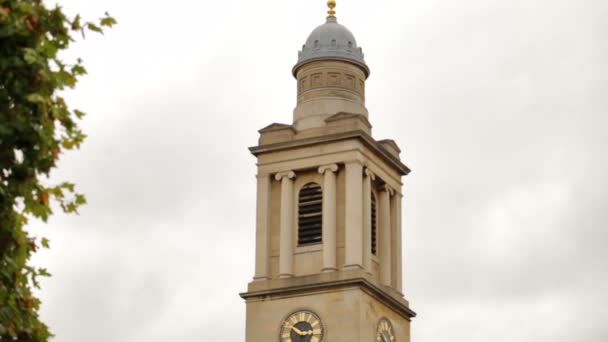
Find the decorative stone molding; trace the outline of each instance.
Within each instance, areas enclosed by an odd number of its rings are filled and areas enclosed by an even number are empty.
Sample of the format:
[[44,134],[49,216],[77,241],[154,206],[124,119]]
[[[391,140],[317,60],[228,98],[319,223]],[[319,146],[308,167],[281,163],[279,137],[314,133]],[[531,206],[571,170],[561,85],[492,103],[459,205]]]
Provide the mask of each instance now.
[[320,166],[317,171],[321,174],[325,174],[326,171],[330,171],[334,173],[338,171],[338,165],[336,164],[331,164],[327,165]]
[[294,171],[286,171],[284,172],[280,172],[276,174],[275,175],[275,179],[276,181],[280,181],[285,177],[289,178],[287,179],[292,179],[296,176]]
[[363,143],[368,148],[390,166],[398,170],[399,174],[402,176],[409,174],[411,170],[397,158],[388,152],[367,133],[360,130],[355,131],[343,132],[319,136],[310,137],[271,145],[250,147],[249,149],[252,154],[257,157],[263,154],[288,150],[294,148],[303,148],[309,146],[353,139],[357,139]]
[[318,70],[311,70],[311,71],[300,76],[298,83],[298,96],[307,91],[322,88],[340,88],[353,91],[363,97],[365,96],[365,80],[353,74],[337,70],[318,72]]
[[385,182],[379,189],[379,191],[383,192],[384,191],[388,192],[389,196],[393,196],[396,193],[394,189],[387,184]]
[[376,175],[368,168],[366,167],[364,170],[364,175],[370,178],[371,181],[374,181],[376,179]]
[[371,277],[359,271],[351,271],[353,272],[336,279],[334,274],[321,274],[303,277],[300,277],[297,284],[288,284],[283,280],[272,280],[273,286],[266,283],[250,284],[250,287],[255,286],[255,288],[240,294],[241,298],[248,300],[256,299],[263,300],[276,296],[295,295],[307,291],[322,293],[338,289],[358,287],[387,305],[397,313],[409,321],[416,316],[415,312],[409,308],[409,303],[401,297],[395,296],[389,291],[387,291]]

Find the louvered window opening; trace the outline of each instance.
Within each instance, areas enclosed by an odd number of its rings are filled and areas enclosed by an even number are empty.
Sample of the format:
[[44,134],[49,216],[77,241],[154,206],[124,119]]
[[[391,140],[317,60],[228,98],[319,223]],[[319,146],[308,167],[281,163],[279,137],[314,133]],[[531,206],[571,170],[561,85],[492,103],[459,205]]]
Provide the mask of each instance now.
[[299,192],[298,211],[298,245],[305,245],[321,243],[322,241],[322,191],[320,186],[315,183],[311,183],[304,186]]
[[377,251],[377,236],[376,231],[377,233],[376,220],[377,215],[376,206],[376,202],[375,198],[373,194],[371,194],[371,246],[372,254],[376,255]]

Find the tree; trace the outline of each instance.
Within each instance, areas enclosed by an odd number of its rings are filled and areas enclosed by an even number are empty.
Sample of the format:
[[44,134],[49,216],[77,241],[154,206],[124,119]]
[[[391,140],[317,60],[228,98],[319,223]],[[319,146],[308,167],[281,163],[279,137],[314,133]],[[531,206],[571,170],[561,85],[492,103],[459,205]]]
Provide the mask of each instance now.
[[46,222],[53,213],[53,209],[60,209],[67,213],[75,213],[80,205],[86,204],[85,197],[75,191],[75,185],[69,182],[50,184],[49,177],[63,151],[79,148],[86,136],[77,125],[84,114],[81,110],[71,109],[60,95],[61,90],[75,87],[79,77],[87,73],[80,59],[70,64],[61,60],[57,53],[68,48],[77,36],[85,37],[85,32],[90,31],[102,33],[103,27],[110,27],[117,22],[106,13],[97,23],[81,21],[80,15],[70,19],[59,6],[49,7],[40,0],[0,0],[0,341],[47,341],[52,336],[47,326],[39,318],[40,300],[34,296],[32,290],[39,287],[39,277],[50,276],[46,269],[33,267],[29,262],[30,256],[40,247],[49,248],[48,239],[29,236],[25,228],[29,219],[35,218]]

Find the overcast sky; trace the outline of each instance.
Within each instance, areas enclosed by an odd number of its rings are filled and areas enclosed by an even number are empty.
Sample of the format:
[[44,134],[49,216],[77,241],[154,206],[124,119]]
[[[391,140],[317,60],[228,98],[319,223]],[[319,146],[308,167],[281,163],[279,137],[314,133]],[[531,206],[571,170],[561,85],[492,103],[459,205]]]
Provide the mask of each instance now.
[[[388,1],[338,0],[338,20],[353,31],[372,71],[367,84],[367,103],[375,139],[392,138],[403,148],[402,159],[414,170],[405,180],[404,223],[404,284],[406,296],[419,316],[412,322],[412,342],[555,342],[606,342],[608,336],[608,0],[461,0]],[[245,306],[239,295],[253,275],[255,220],[255,161],[246,148],[257,144],[257,130],[273,122],[291,123],[297,88],[290,71],[309,32],[325,20],[325,0],[253,1],[60,0],[67,12],[94,19],[108,10],[120,23],[103,37],[93,34],[73,47],[65,58],[82,57],[90,74],[67,97],[72,105],[89,113],[82,124],[89,137],[81,150],[64,155],[55,179],[75,181],[90,201],[78,216],[57,215],[45,226],[36,223],[33,232],[50,237],[52,249],[38,253],[35,263],[47,267],[55,275],[42,283],[43,317],[61,342],[244,340]]]

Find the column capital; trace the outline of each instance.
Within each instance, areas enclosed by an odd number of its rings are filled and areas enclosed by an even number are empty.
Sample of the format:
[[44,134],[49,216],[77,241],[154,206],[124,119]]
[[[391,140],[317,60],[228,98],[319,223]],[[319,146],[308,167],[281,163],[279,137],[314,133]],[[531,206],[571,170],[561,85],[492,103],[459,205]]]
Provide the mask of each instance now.
[[323,165],[318,168],[318,172],[321,174],[325,174],[326,171],[330,171],[334,173],[337,172],[338,168],[338,165],[334,163],[334,164]]
[[376,176],[370,169],[366,167],[364,170],[364,175],[368,177],[372,180],[375,180]]
[[394,189],[388,185],[386,184],[385,184],[378,190],[388,192],[389,196],[393,196],[396,193]]
[[275,180],[280,181],[284,178],[292,179],[296,176],[294,171],[283,171],[285,172],[280,172],[276,174],[275,175]]

